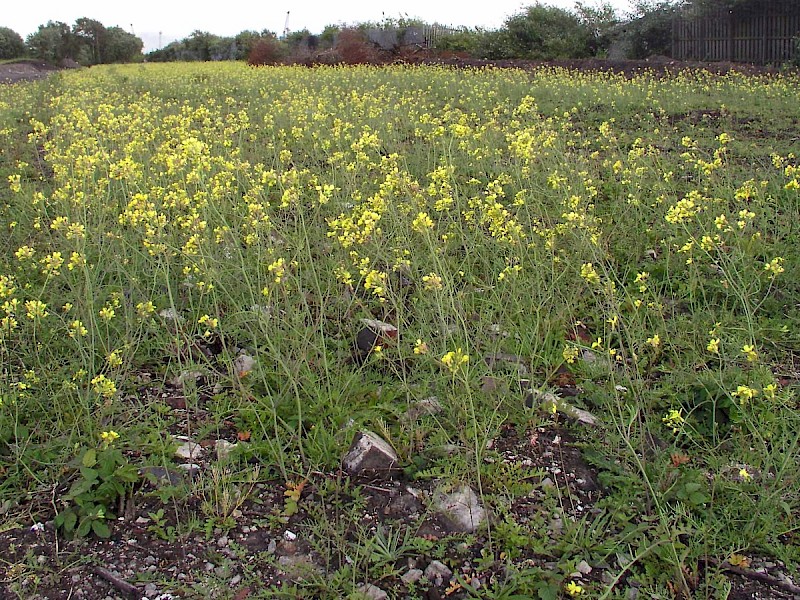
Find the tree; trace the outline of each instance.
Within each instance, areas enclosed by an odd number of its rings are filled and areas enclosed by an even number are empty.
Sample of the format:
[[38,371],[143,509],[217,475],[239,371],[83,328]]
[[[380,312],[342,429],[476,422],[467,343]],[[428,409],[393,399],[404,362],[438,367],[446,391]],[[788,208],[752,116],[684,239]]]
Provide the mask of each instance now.
[[591,44],[592,54],[607,50],[611,43],[613,30],[620,22],[615,9],[610,3],[605,2],[597,6],[591,6],[579,1],[575,5],[575,9],[578,19],[588,30],[592,37]]
[[26,54],[26,48],[22,37],[12,29],[5,27],[0,27],[0,59],[12,59],[21,57]]
[[88,48],[90,60],[90,64],[99,64],[104,62],[103,50],[105,49],[107,33],[105,27],[100,21],[84,17],[76,20],[71,32]]
[[130,33],[119,27],[109,27],[105,33],[105,41],[102,52],[105,63],[114,63],[131,62],[142,56],[142,50],[144,45],[142,39]]
[[522,12],[507,18],[504,28],[509,39],[510,50],[514,57],[534,59],[579,58],[591,55],[591,32],[572,12],[556,7],[537,4],[528,7]]
[[68,23],[49,21],[46,25],[40,25],[35,33],[29,35],[25,42],[35,57],[52,62],[59,62],[67,58],[74,60],[78,57],[82,43],[73,33]]

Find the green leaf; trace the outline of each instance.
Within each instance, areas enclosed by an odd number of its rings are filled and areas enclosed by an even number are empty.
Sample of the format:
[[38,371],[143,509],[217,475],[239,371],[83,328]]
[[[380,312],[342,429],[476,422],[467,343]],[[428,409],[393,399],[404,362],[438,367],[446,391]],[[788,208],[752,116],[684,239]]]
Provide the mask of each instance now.
[[92,519],[86,517],[80,524],[76,531],[76,535],[80,537],[85,537],[89,532],[92,526]]
[[77,521],[77,514],[72,511],[68,511],[64,516],[63,522],[63,526],[65,531],[74,531]]
[[95,449],[88,449],[84,455],[82,459],[82,464],[86,467],[93,467],[97,462],[97,454]]
[[91,526],[92,530],[98,537],[102,538],[106,538],[110,537],[110,530],[107,524],[103,521],[97,520],[93,520]]

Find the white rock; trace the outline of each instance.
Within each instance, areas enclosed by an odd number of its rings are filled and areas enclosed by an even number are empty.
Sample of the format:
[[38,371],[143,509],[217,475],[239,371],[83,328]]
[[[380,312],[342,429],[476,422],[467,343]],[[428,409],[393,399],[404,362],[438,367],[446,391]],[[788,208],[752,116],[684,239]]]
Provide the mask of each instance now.
[[286,530],[283,535],[283,538],[287,541],[293,541],[297,539],[297,534],[289,530]]
[[437,586],[441,586],[444,582],[448,581],[452,575],[452,571],[448,567],[438,560],[433,560],[424,571],[425,577],[432,583]]
[[350,448],[342,460],[345,471],[352,475],[361,474],[373,474],[388,477],[397,469],[398,457],[393,448],[384,440],[372,432],[364,431],[357,434]]
[[188,440],[187,442],[177,447],[175,454],[177,457],[187,460],[197,460],[203,453],[203,448],[198,444]]
[[439,512],[459,531],[469,533],[476,531],[486,518],[486,513],[474,491],[468,486],[463,486],[448,494],[438,490],[434,496],[434,504]]

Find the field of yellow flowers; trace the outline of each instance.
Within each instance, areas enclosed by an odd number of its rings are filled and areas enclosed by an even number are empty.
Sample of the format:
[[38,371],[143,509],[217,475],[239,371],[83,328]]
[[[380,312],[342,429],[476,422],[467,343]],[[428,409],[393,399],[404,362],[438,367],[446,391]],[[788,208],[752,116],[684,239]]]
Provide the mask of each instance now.
[[[455,577],[441,589],[451,597],[623,597],[632,578],[643,597],[724,597],[731,584],[725,567],[767,555],[796,570],[800,557],[800,421],[797,396],[800,304],[800,100],[798,75],[751,76],[690,71],[667,77],[566,71],[397,67],[251,68],[236,64],[101,66],[0,89],[0,510],[13,528],[48,519],[67,537],[113,536],[122,500],[142,495],[142,468],[173,464],[177,429],[197,440],[237,442],[223,470],[240,495],[220,509],[220,469],[209,467],[192,484],[201,488],[165,499],[169,505],[202,495],[206,531],[237,527],[232,504],[244,505],[256,464],[260,480],[285,484],[287,505],[272,511],[275,523],[313,523],[314,510],[302,511],[304,487],[321,497],[357,430],[374,430],[397,450],[403,480],[473,485],[489,513],[474,565],[491,564],[481,593]],[[519,518],[519,502],[542,488],[542,472],[498,459],[497,438],[510,432],[532,446],[535,432],[558,431],[573,437],[598,477],[603,493],[589,515],[574,515],[557,543],[540,529],[544,520]],[[381,582],[400,597],[422,597],[425,586],[403,584],[398,560],[325,563],[336,576],[308,591],[297,581],[293,593],[344,598],[362,582]],[[408,408],[434,395],[440,412],[408,418]],[[540,501],[552,513],[570,502],[558,490]],[[187,508],[173,536],[199,532]],[[576,408],[590,412],[600,425],[588,428],[572,421]],[[594,575],[572,576],[581,559],[596,567]],[[353,542],[342,524],[341,548]]]

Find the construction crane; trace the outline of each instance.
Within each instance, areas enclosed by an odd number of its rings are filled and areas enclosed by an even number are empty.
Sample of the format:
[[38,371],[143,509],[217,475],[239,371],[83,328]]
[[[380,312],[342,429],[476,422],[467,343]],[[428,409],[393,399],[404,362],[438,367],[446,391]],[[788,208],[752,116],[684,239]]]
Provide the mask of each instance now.
[[289,23],[290,11],[286,11],[286,17],[283,32],[283,37],[284,39],[288,37],[289,31]]

